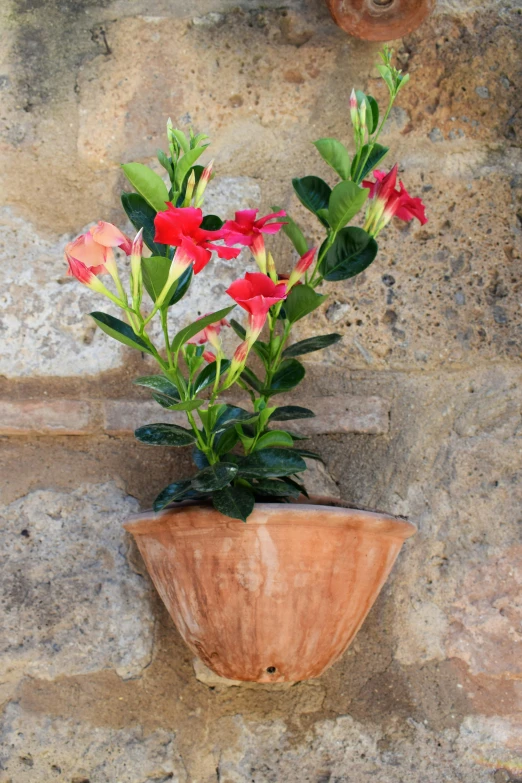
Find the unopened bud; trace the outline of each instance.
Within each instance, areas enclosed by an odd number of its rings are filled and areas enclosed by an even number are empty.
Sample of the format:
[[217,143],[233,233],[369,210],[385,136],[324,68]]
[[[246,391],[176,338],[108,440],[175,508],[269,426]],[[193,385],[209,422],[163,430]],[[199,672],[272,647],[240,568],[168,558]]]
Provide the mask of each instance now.
[[195,207],[199,208],[203,204],[204,193],[209,182],[211,178],[214,163],[213,159],[203,171],[199,180],[196,191],[195,198]]
[[358,130],[360,126],[360,120],[358,110],[358,104],[356,94],[353,88],[350,95],[350,99],[349,103],[350,107],[350,113],[352,124],[354,129]]
[[278,283],[278,277],[274,260],[271,252],[268,252],[267,257],[267,274],[269,275],[273,282]]
[[131,257],[131,284],[132,296],[134,305],[138,308],[141,302],[142,284],[142,268],[141,264],[143,248],[143,227],[137,234],[132,244]]
[[194,169],[192,169],[191,173],[188,179],[183,206],[186,207],[190,206],[196,183],[196,181]]

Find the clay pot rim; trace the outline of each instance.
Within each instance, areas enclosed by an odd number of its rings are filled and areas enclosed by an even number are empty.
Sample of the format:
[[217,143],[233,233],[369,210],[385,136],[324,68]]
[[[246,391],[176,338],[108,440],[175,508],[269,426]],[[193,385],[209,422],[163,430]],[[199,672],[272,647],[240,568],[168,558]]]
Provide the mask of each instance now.
[[[186,501],[171,504],[161,511],[155,512],[151,509],[136,513],[128,517],[123,527],[134,536],[148,534],[168,523],[170,527],[185,528],[183,512],[190,508],[212,509],[212,518],[207,525],[210,530],[220,527],[235,528],[239,531],[245,528],[245,524],[251,527],[269,524],[278,526],[329,527],[340,525],[356,529],[364,528],[367,533],[390,536],[404,540],[414,535],[417,531],[416,525],[404,518],[377,511],[355,507],[333,498],[312,497],[313,504],[305,499],[290,503],[256,503],[252,514],[247,523],[227,517],[214,510],[210,502]],[[283,511],[292,509],[292,521],[285,521],[284,514],[278,515],[269,512]],[[303,515],[303,520],[296,523],[295,518],[296,512]]]

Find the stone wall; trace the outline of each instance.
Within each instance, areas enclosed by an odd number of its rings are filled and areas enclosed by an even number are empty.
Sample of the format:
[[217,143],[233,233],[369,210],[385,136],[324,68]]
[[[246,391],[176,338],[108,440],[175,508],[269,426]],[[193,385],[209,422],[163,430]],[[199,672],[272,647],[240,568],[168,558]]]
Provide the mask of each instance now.
[[[161,0],[10,0],[1,6],[2,261],[0,378],[2,603],[0,698],[3,702],[0,783],[283,783],[503,783],[522,779],[522,548],[520,534],[522,490],[521,245],[522,212],[520,2],[441,2],[435,15],[416,32],[395,44],[401,65],[413,76],[388,124],[386,136],[411,191],[425,198],[430,220],[426,226],[393,224],[384,236],[376,263],[356,279],[331,286],[329,302],[303,325],[303,336],[335,330],[343,332],[342,349],[309,356],[304,393],[321,412],[310,443],[326,456],[328,471],[313,475],[314,484],[355,503],[406,515],[419,525],[350,651],[320,679],[283,689],[267,686],[227,686],[198,671],[149,582],[142,561],[119,523],[190,466],[186,455],[134,443],[131,426],[150,417],[148,398],[129,382],[149,365],[95,330],[87,314],[98,299],[65,275],[62,246],[81,228],[102,217],[125,226],[119,203],[120,161],[148,161],[162,141],[166,118],[210,133],[218,173],[209,195],[215,211],[280,203],[302,218],[289,179],[312,172],[329,177],[310,142],[323,135],[349,139],[347,100],[352,84],[383,96],[374,66],[378,46],[351,39],[334,26],[320,0],[253,2]],[[225,301],[224,290],[243,264],[241,260],[215,264],[178,317]],[[293,257],[283,238],[276,238],[277,257],[289,268]]]

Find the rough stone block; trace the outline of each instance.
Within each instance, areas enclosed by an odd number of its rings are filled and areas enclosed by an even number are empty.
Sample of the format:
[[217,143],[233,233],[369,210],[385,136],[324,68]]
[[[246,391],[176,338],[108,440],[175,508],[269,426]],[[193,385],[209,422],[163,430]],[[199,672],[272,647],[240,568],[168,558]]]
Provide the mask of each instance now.
[[343,396],[301,399],[295,400],[295,404],[309,408],[315,412],[315,418],[303,419],[285,423],[285,428],[290,431],[305,435],[314,435],[336,433],[351,433],[384,434],[388,432],[389,426],[389,420],[390,402],[382,398],[374,396],[365,397],[353,395],[343,395]]
[[73,719],[65,719],[31,714],[15,704],[10,704],[6,710],[0,729],[1,744],[0,757],[0,780],[21,783],[50,783],[56,779],[76,783],[135,783],[148,781],[158,783],[169,781],[173,783],[187,783],[188,779],[176,752],[174,733],[159,729],[147,733],[139,726],[116,728],[108,726],[96,726]]
[[151,401],[108,400],[103,403],[104,417],[104,429],[108,432],[126,434],[131,433],[140,426],[153,423],[170,423],[187,426],[186,414],[181,411],[169,411],[162,408],[158,403]]
[[61,674],[81,674],[112,667],[123,677],[137,676],[150,661],[153,629],[148,582],[132,571],[126,557],[127,538],[121,524],[129,514],[137,510],[137,502],[126,495],[112,483],[83,486],[72,492],[36,491],[4,507],[0,512],[1,546],[5,558],[0,589],[4,618],[1,632],[0,659],[5,679],[14,680],[23,674],[44,678],[54,678]]
[[16,402],[0,400],[0,434],[13,435],[33,433],[34,434],[69,435],[84,434],[93,428],[93,413],[92,406],[86,401],[59,400],[33,401],[29,400]]

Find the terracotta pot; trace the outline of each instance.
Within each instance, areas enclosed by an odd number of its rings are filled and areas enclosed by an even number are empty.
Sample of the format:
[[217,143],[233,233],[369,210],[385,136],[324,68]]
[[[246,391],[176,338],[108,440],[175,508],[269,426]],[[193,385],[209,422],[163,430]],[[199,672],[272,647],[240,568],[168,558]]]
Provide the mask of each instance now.
[[218,675],[237,680],[267,682],[295,682],[316,677],[341,656],[358,631],[391,570],[404,540],[415,533],[415,526],[399,518],[378,513],[324,505],[259,503],[246,523],[227,518],[208,505],[178,504],[160,513],[147,512],[131,517],[124,526],[135,538],[153,581],[186,644]]
[[355,37],[371,41],[390,41],[405,36],[417,28],[432,11],[435,5],[435,0],[326,0],[327,5],[334,20],[343,30]]

